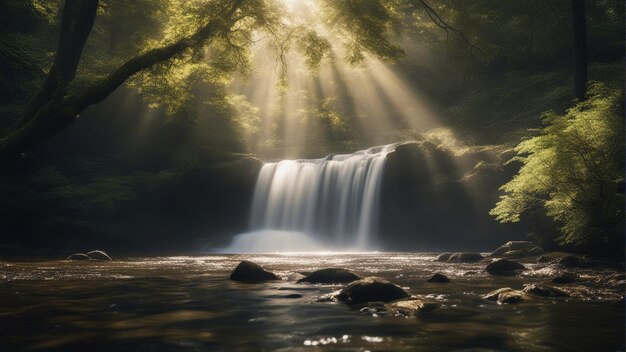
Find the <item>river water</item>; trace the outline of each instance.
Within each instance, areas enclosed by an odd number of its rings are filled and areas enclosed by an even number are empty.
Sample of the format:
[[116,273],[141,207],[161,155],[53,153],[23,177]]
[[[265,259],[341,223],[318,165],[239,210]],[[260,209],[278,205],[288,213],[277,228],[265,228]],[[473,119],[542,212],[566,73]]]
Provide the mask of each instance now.
[[[24,350],[195,351],[422,351],[474,350],[497,351],[624,351],[625,317],[622,299],[624,287],[596,283],[596,276],[619,273],[608,269],[598,271],[577,269],[583,283],[559,286],[575,294],[573,298],[555,300],[536,298],[514,305],[502,305],[481,299],[481,295],[494,289],[508,286],[520,290],[527,283],[548,282],[554,274],[554,268],[530,265],[534,269],[519,277],[493,277],[483,273],[484,264],[453,264],[434,262],[435,254],[396,253],[328,254],[223,255],[129,258],[108,262],[32,261],[0,261],[0,343],[2,351]],[[317,298],[342,286],[299,284],[286,279],[293,272],[307,272],[324,267],[344,267],[364,276],[380,276],[405,287],[411,294],[442,303],[439,309],[413,317],[377,316],[360,312],[358,308],[339,303],[317,303]],[[229,273],[243,259],[251,260],[284,277],[283,281],[260,284],[242,284],[228,280]],[[449,276],[453,282],[446,284],[427,283],[426,279],[436,271]]]

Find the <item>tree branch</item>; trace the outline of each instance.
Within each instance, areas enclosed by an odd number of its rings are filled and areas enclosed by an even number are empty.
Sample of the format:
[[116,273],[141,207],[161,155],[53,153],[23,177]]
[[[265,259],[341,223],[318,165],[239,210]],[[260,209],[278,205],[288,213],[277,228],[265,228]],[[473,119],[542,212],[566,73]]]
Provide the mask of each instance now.
[[450,31],[457,33],[461,38],[469,47],[478,50],[481,54],[485,54],[483,50],[472,43],[462,31],[450,25],[445,21],[441,17],[433,8],[433,7],[424,0],[419,0],[419,1],[429,17],[434,24],[446,31],[446,35],[447,37]]
[[[172,58],[190,48],[204,43],[221,30],[227,31],[235,20],[233,16],[245,0],[235,0],[223,17],[213,19],[191,36],[182,38],[171,44],[149,50],[128,60],[105,78],[70,96],[64,97],[66,86],[74,78],[84,44],[90,34],[97,7],[97,0],[67,0],[64,9],[65,20],[62,20],[61,41],[69,40],[69,46],[80,46],[68,52],[61,48],[55,60],[57,64],[49,75],[51,86],[42,87],[43,93],[37,93],[36,103],[39,107],[30,113],[32,117],[21,120],[19,126],[0,139],[0,162],[12,157],[29,149],[40,141],[62,130],[74,121],[78,114],[86,108],[103,100],[129,78],[141,71]],[[76,17],[91,11],[91,16],[84,18],[67,19],[76,10],[75,6],[79,6]],[[66,46],[60,42],[60,48]],[[49,92],[50,87],[56,88]]]

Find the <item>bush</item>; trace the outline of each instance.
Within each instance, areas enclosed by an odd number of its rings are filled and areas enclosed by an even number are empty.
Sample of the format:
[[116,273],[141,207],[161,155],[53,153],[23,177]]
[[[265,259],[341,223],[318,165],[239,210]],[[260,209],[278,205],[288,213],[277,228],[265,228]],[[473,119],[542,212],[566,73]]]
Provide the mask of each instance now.
[[624,252],[624,110],[623,90],[597,83],[590,85],[588,100],[577,104],[563,115],[550,112],[543,115],[545,126],[540,135],[524,140],[515,149],[518,155],[510,161],[518,161],[523,164],[518,174],[500,189],[506,193],[490,212],[501,222],[518,222],[523,213],[540,208],[560,225],[560,235],[556,240],[561,244],[572,244],[590,251],[611,249]]

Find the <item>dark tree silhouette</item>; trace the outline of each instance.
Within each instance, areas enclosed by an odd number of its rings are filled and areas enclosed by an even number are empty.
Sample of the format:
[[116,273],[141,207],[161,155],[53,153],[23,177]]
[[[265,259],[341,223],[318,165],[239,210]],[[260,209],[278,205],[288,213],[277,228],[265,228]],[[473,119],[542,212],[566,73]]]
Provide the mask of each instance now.
[[587,30],[585,10],[585,0],[572,0],[572,13],[573,35],[573,53],[574,75],[574,96],[580,101],[584,101],[586,96],[587,86],[588,57],[587,54]]

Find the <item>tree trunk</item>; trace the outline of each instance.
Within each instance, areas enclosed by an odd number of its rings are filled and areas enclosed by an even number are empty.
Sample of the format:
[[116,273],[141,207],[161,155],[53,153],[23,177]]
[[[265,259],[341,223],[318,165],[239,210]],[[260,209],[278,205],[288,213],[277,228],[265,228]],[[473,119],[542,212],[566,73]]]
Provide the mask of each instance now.
[[572,12],[573,34],[573,50],[574,72],[574,95],[580,102],[585,100],[587,85],[588,66],[587,45],[587,31],[584,0],[572,0]]

